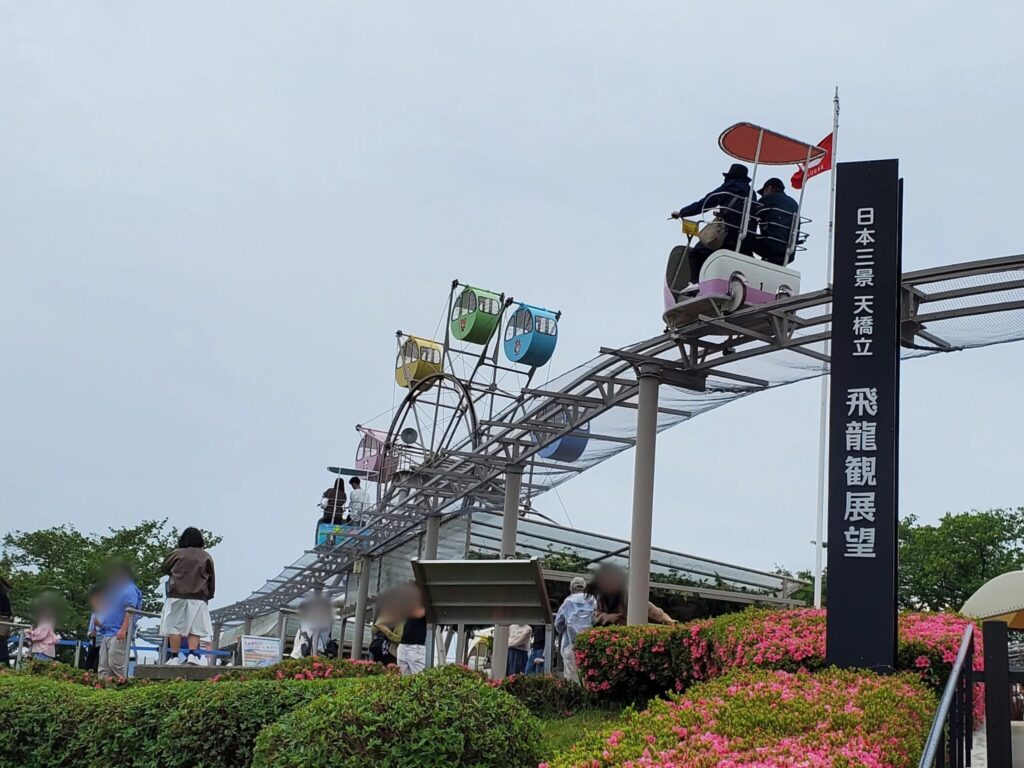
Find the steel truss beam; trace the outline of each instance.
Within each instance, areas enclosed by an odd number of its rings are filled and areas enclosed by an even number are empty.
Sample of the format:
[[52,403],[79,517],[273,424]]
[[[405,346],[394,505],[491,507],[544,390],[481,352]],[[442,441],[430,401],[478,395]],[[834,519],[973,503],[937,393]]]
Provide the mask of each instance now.
[[[588,433],[592,420],[616,408],[637,409],[637,369],[653,370],[665,385],[698,392],[713,386],[720,391],[754,392],[770,386],[769,381],[734,370],[745,361],[779,352],[793,352],[826,367],[828,358],[821,349],[830,336],[831,292],[828,288],[720,317],[702,317],[689,325],[619,349],[604,349],[588,368],[555,389],[526,388],[503,409],[480,424],[479,445],[457,445],[419,474],[412,474],[402,484],[397,503],[375,511],[363,536],[329,552],[314,552],[315,560],[265,594],[258,593],[234,605],[214,611],[216,622],[235,621],[281,606],[348,569],[360,555],[378,555],[419,535],[426,516],[467,514],[475,509],[500,510],[505,466],[523,465],[525,501],[586,468],[538,459],[537,453],[568,434],[630,446],[633,438]],[[1018,293],[1024,286],[1024,254],[905,273],[902,282],[902,327],[904,348],[928,352],[942,352],[960,349],[933,328],[942,321],[1021,311],[1024,300]],[[692,415],[683,409],[660,408],[658,413],[683,419]],[[536,482],[536,471],[552,474],[557,482]]]

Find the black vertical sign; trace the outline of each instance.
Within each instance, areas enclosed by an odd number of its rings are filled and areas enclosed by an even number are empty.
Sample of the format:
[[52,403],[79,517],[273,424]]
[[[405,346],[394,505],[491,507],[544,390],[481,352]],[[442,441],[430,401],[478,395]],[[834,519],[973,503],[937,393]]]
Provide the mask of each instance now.
[[827,663],[843,667],[860,667],[882,670],[895,668],[896,639],[897,525],[900,302],[900,185],[897,159],[837,164],[832,331],[828,517]]

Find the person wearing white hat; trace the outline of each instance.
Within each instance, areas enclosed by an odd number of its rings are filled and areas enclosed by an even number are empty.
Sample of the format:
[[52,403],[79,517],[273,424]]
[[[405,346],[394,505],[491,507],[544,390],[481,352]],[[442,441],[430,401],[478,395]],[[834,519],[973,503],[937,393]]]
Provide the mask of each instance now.
[[596,600],[586,593],[586,580],[580,577],[574,577],[570,582],[570,593],[557,612],[554,622],[555,632],[561,637],[560,652],[563,662],[563,673],[565,678],[580,683],[574,648],[576,638],[579,633],[593,626],[596,607]]

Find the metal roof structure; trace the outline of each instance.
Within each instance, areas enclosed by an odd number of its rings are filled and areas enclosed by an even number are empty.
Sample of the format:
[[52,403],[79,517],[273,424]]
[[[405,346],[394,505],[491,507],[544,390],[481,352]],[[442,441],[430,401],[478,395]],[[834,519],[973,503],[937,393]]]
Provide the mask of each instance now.
[[[400,479],[401,490],[369,512],[361,529],[339,547],[310,551],[246,599],[213,612],[215,623],[235,622],[271,611],[317,588],[329,593],[344,590],[345,574],[359,557],[382,555],[419,537],[427,518],[501,512],[506,467],[522,467],[521,505],[528,510],[534,497],[634,445],[639,371],[656,373],[663,385],[657,425],[658,432],[750,394],[823,375],[827,370],[826,341],[830,338],[831,292],[828,288],[720,317],[703,317],[683,328],[617,349],[602,349],[599,356],[539,388],[525,388],[509,406],[480,423],[472,439],[433,454]],[[901,284],[903,358],[913,358],[1024,339],[1024,254],[904,273]],[[543,460],[537,454],[566,434],[586,436],[588,448],[573,462]]]

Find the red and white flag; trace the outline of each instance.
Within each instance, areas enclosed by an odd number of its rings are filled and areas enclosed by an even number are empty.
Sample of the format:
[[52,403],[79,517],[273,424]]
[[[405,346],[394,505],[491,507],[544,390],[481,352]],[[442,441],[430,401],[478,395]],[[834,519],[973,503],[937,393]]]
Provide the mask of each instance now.
[[[822,156],[811,161],[806,172],[806,178],[809,179],[832,168],[832,156],[833,134],[831,133],[817,144],[827,152]],[[800,189],[803,184],[805,176],[804,166],[801,164],[791,178],[791,186],[795,189]]]

